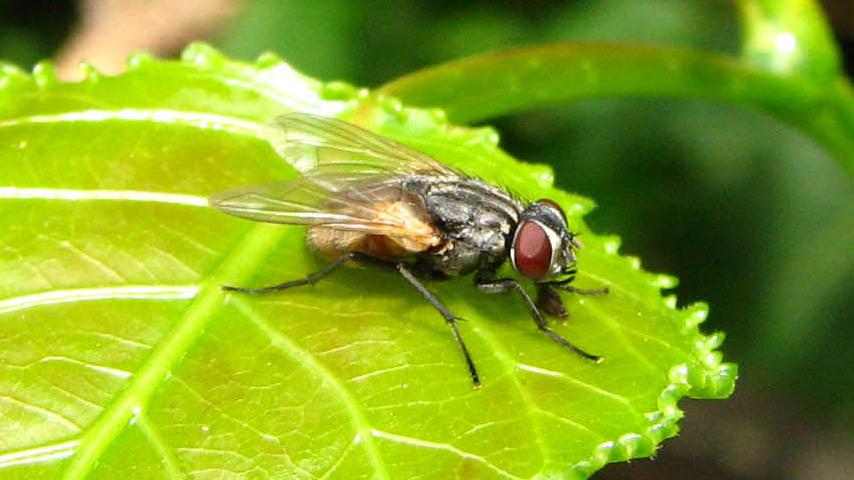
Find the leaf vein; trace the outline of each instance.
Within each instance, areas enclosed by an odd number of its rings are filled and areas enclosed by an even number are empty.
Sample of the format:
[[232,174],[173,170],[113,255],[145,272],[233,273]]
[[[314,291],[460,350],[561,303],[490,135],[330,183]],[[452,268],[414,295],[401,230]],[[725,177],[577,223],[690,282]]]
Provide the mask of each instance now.
[[283,230],[266,225],[258,225],[246,231],[238,243],[223,255],[221,262],[215,269],[184,315],[158,345],[132,378],[125,390],[106,408],[104,412],[87,430],[81,440],[79,449],[64,473],[65,480],[81,480],[88,475],[105,449],[126,427],[134,416],[144,412],[151,396],[190,347],[195,343],[209,321],[222,304],[223,297],[219,287],[221,278],[236,276],[244,271],[250,271],[267,257],[268,252],[274,248],[283,234]]
[[105,110],[93,109],[49,114],[33,115],[7,119],[0,122],[0,129],[27,125],[44,124],[51,126],[58,123],[67,123],[82,122],[95,123],[109,121],[126,121],[149,122],[171,125],[188,126],[208,130],[219,130],[241,135],[259,138],[264,138],[264,126],[260,123],[253,121],[238,119],[234,117],[201,112],[166,109],[136,109],[126,108],[115,110]]
[[8,395],[0,395],[0,402],[5,402],[18,407],[23,410],[29,411],[39,415],[47,419],[50,419],[67,428],[73,433],[79,432],[82,428],[76,422],[61,414],[53,411],[47,408],[32,404],[15,398]]
[[55,240],[47,235],[39,234],[37,238],[56,241],[59,246],[69,251],[85,263],[87,263],[99,270],[108,277],[115,281],[123,283],[126,282],[125,278],[114,269],[102,261],[77,247],[69,241],[65,240]]
[[143,202],[172,204],[206,208],[208,204],[206,197],[184,194],[130,190],[94,190],[72,189],[42,188],[22,188],[11,186],[0,187],[0,199],[30,199],[76,201],[93,201],[97,200]]
[[0,300],[0,314],[8,313],[49,304],[112,299],[136,299],[159,300],[186,299],[191,298],[197,294],[199,287],[188,285],[165,286],[147,285],[126,285],[124,286],[54,290],[8,298]]
[[234,303],[254,326],[269,338],[272,345],[277,347],[287,355],[295,358],[303,364],[315,371],[332,389],[342,401],[350,417],[356,432],[359,436],[378,477],[386,479],[390,477],[379,451],[371,438],[372,427],[361,410],[356,398],[350,391],[342,380],[337,377],[313,355],[273,326],[254,309],[250,303],[241,298],[233,297]]
[[360,437],[358,435],[353,438],[344,451],[340,454],[338,458],[327,470],[318,480],[325,480],[331,477],[338,468],[358,443]]
[[79,442],[75,440],[66,441],[22,450],[13,451],[0,455],[0,468],[5,468],[22,465],[28,465],[66,458],[72,455]]
[[281,444],[279,437],[275,435],[260,430],[249,423],[241,419],[228,414],[193,388],[184,380],[177,376],[172,379],[184,388],[195,398],[205,405],[205,407],[221,416],[225,419],[235,423],[259,436],[263,439],[268,440],[277,444]]
[[[471,329],[490,347],[498,360],[505,366],[505,371],[517,391],[520,398],[530,411],[534,412],[540,409],[524,388],[520,381],[515,367],[518,363],[502,342],[486,328],[482,328],[478,326],[479,322],[471,321],[472,325],[476,328]],[[541,437],[542,428],[538,419],[534,414],[531,422],[531,426],[534,432],[534,441],[538,448],[543,464],[547,461],[547,450]]]
[[175,456],[174,451],[168,444],[154,424],[151,423],[146,415],[140,414],[137,418],[137,425],[142,433],[162,459],[168,473],[174,478],[183,479],[187,477],[180,465],[177,457]]
[[603,320],[605,324],[614,334],[628,352],[652,371],[660,375],[661,370],[646,356],[636,349],[632,342],[627,339],[620,324],[609,315],[603,313],[598,309],[586,303],[581,306],[595,316]]
[[27,368],[39,364],[55,362],[72,364],[116,378],[123,379],[130,377],[131,373],[127,371],[111,367],[96,364],[64,356],[55,355],[51,356],[46,356],[40,359],[25,365],[21,366],[21,368]]
[[633,413],[640,415],[634,408],[628,398],[603,389],[569,376],[564,373],[533,366],[527,364],[519,363],[519,368],[525,371],[560,379],[567,382],[616,401],[624,405]]
[[379,430],[373,429],[369,432],[374,437],[383,439],[388,441],[425,448],[447,451],[455,454],[462,458],[473,460],[485,466],[505,478],[516,480],[521,480],[521,478],[514,475],[493,465],[483,457],[462,450],[452,445],[444,443],[438,443],[416,438],[391,433]]

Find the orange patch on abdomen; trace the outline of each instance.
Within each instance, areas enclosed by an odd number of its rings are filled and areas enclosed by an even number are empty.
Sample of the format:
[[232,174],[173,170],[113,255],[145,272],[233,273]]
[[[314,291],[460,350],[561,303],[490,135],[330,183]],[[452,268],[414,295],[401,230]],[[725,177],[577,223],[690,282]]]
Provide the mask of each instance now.
[[360,251],[378,259],[389,261],[395,261],[402,260],[414,253],[406,250],[394,239],[388,236],[376,235],[366,235],[362,242]]
[[390,261],[399,261],[421,252],[440,246],[443,241],[441,237],[425,216],[426,214],[409,203],[401,201],[379,203],[374,205],[376,216],[375,223],[366,222],[354,225],[354,229],[335,228],[320,226],[309,227],[307,240],[310,247],[320,255],[330,260],[350,252],[359,252],[381,260]]
[[316,226],[308,228],[308,245],[320,255],[329,259],[333,259],[350,252],[359,252],[381,260],[390,261],[400,261],[419,253],[441,246],[443,240],[431,223],[425,211],[409,202],[401,200],[374,203],[369,210],[374,215],[371,219],[365,218],[365,208],[348,212],[363,221],[342,227],[332,227]]
[[[415,254],[431,248],[431,244],[420,244],[410,239],[403,239],[395,237],[334,229],[323,227],[310,227],[307,239],[310,248],[326,259],[332,260],[346,253],[353,252],[359,252],[384,261],[400,261],[408,258]],[[409,249],[414,247],[418,249]]]

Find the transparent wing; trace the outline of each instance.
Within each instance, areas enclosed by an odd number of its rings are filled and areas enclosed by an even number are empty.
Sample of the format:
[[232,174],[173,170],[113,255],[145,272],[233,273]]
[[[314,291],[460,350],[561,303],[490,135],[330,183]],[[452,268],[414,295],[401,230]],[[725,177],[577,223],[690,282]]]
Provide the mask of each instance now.
[[444,177],[454,177],[460,175],[427,155],[349,123],[340,120],[304,113],[293,113],[278,117],[272,122],[268,139],[279,155],[306,175],[323,174],[332,171],[346,170],[361,182],[372,176],[404,176],[414,174],[426,174]]
[[461,176],[426,155],[342,121],[306,114],[290,114],[276,118],[271,143],[281,156],[303,171],[303,176],[295,180],[225,192],[212,196],[209,201],[212,206],[231,215],[263,222],[325,226],[341,230],[359,231],[374,234],[422,239],[437,237],[438,233],[433,229],[420,196],[405,190],[401,181],[416,174],[444,178]]
[[[434,229],[419,197],[404,191],[398,182],[375,184],[352,194],[331,192],[304,178],[292,181],[252,187],[220,193],[209,198],[210,205],[230,215],[261,222],[323,226],[339,230],[358,231],[371,234],[411,238],[421,240],[437,238],[439,234]],[[331,182],[331,178],[323,177]]]

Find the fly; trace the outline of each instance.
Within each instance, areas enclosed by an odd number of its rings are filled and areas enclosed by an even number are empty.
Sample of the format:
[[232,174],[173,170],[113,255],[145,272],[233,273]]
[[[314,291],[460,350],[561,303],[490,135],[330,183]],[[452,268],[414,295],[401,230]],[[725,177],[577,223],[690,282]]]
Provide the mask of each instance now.
[[[562,208],[549,199],[526,203],[501,188],[448,168],[425,154],[343,121],[297,112],[281,116],[274,121],[270,142],[280,156],[305,172],[295,180],[220,193],[209,198],[210,205],[230,215],[261,222],[308,225],[307,243],[311,249],[330,263],[307,277],[260,288],[222,286],[223,290],[248,294],[265,294],[316,283],[348,262],[385,266],[394,269],[440,313],[450,327],[465,360],[474,388],[480,387],[480,376],[458,327],[458,319],[422,282],[473,274],[476,288],[486,293],[516,292],[525,304],[538,329],[560,345],[590,361],[599,361],[602,357],[586,352],[550,328],[542,312],[566,318],[565,305],[554,289],[584,294],[604,294],[608,289],[582,290],[571,285],[576,273],[576,250],[582,248],[577,236],[570,231]],[[533,282],[538,295],[534,300],[515,278],[498,278],[497,269],[508,259],[521,276]]]

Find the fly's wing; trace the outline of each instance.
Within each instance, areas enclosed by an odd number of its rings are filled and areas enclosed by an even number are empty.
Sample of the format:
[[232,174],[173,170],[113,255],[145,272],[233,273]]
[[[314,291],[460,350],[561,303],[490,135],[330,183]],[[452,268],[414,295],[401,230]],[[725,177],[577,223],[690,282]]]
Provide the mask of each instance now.
[[413,174],[446,177],[459,175],[426,155],[342,121],[306,114],[289,114],[275,119],[276,130],[271,134],[271,144],[282,157],[303,171],[303,175],[295,180],[231,191],[212,196],[208,201],[212,206],[231,215],[263,222],[324,226],[337,229],[422,240],[436,238],[438,234],[430,224],[421,198],[403,190],[402,181]]
[[216,194],[209,198],[210,205],[227,214],[260,222],[322,226],[340,230],[357,231],[372,234],[415,239],[421,241],[438,239],[438,233],[433,229],[419,199],[415,196],[404,192],[399,182],[390,181],[372,185],[368,188],[348,193],[329,190],[311,180],[334,184],[336,180],[334,176],[322,176],[312,179],[301,178],[291,181],[250,187]]
[[303,113],[293,113],[278,117],[272,122],[268,137],[271,144],[280,156],[307,176],[322,175],[330,171],[345,170],[354,181],[365,184],[372,176],[383,177],[397,176],[401,177],[414,174],[426,174],[445,178],[461,176],[425,154],[341,120]]

